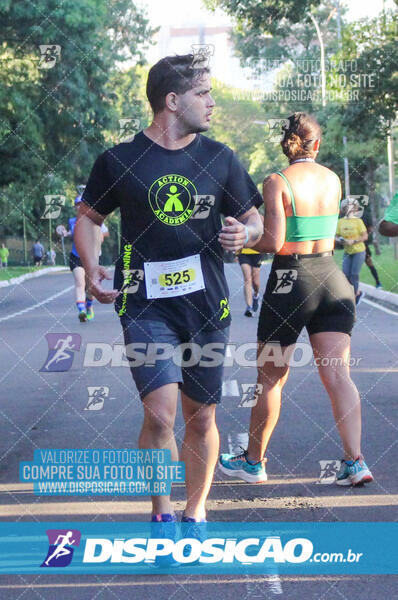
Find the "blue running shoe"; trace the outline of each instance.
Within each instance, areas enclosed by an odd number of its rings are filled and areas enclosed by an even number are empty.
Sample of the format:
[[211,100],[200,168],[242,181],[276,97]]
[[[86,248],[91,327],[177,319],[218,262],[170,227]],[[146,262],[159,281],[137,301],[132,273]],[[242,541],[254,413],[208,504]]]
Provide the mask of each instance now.
[[356,485],[373,482],[373,478],[372,474],[361,455],[354,461],[347,461],[342,458],[340,469],[336,477],[336,484],[341,486]]
[[221,454],[219,461],[219,467],[222,472],[231,477],[237,477],[249,483],[261,483],[267,481],[267,476],[265,466],[266,458],[256,463],[249,462],[247,459],[247,452],[243,451],[242,453],[237,455],[227,454]]
[[[179,539],[179,534],[176,515],[174,514],[152,514],[151,523],[151,538],[164,539],[170,539],[176,541]],[[155,567],[176,567],[181,564],[173,558],[172,554],[168,554],[163,556],[157,556],[154,561],[147,561],[152,562]]]
[[[202,543],[207,537],[207,532],[206,519],[202,519],[198,520],[194,518],[183,515],[181,519],[181,538],[192,538],[197,540]],[[184,557],[188,557],[191,553],[191,549],[189,546],[185,546],[183,552]],[[190,566],[200,564],[199,558],[189,563]]]
[[152,514],[151,518],[151,522],[154,523],[175,523],[177,522],[177,518],[175,514],[163,513],[165,514]]
[[180,522],[186,524],[182,526],[181,531],[184,537],[191,537],[203,541],[206,537],[207,530],[206,525],[207,521],[205,518],[197,520],[197,519],[183,515]]

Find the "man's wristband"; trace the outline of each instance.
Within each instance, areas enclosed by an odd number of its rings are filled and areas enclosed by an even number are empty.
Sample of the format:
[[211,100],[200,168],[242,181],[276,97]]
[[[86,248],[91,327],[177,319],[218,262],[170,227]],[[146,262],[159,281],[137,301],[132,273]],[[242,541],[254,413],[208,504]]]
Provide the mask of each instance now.
[[245,226],[246,237],[245,238],[244,244],[245,246],[248,241],[250,236],[249,235],[249,230],[247,226]]

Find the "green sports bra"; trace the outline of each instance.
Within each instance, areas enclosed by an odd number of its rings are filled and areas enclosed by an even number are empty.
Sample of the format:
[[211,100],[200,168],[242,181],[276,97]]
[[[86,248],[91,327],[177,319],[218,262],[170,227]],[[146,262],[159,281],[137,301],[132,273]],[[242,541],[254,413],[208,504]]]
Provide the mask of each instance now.
[[331,215],[303,216],[297,216],[296,211],[295,200],[291,186],[286,176],[282,172],[278,171],[275,173],[282,177],[286,183],[289,190],[292,205],[293,215],[286,217],[286,242],[314,241],[322,239],[334,238],[336,231],[339,213]]

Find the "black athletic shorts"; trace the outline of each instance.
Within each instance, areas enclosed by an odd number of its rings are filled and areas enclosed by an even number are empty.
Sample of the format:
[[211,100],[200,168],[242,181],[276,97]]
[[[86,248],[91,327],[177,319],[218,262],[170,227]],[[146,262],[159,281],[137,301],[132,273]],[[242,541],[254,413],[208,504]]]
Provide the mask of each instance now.
[[350,335],[355,321],[355,301],[353,288],[343,273],[337,266],[332,256],[311,257],[298,259],[291,256],[275,255],[262,303],[258,327],[258,341],[278,343],[283,347],[296,343],[301,331],[305,327],[310,335],[322,332],[342,332]]
[[217,404],[221,401],[222,393],[223,371],[225,354],[229,335],[229,328],[210,331],[200,331],[195,334],[184,331],[177,331],[164,322],[155,320],[139,319],[134,320],[124,316],[121,320],[126,348],[126,355],[135,384],[142,400],[148,394],[161,386],[171,383],[178,383],[182,391],[190,398],[202,404]]
[[83,269],[83,266],[81,262],[80,257],[76,256],[75,254],[71,252],[70,254],[69,261],[69,266],[71,271],[72,271],[77,267],[82,267]]
[[261,254],[239,254],[238,256],[238,260],[240,265],[244,264],[248,264],[252,267],[255,268],[259,268],[261,267],[261,263],[265,255]]

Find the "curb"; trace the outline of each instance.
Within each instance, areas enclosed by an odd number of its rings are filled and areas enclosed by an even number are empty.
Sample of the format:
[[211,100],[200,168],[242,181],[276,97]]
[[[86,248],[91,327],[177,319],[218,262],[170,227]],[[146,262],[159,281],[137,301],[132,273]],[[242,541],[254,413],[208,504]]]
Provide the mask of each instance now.
[[0,288],[9,286],[19,284],[26,280],[34,278],[53,272],[65,271],[69,268],[60,266],[55,266],[53,267],[47,267],[32,273],[28,273],[17,277],[15,277],[9,280],[0,281]]
[[367,297],[372,298],[379,301],[388,303],[398,307],[398,294],[380,289],[377,289],[371,285],[360,282],[360,288],[365,292]]

